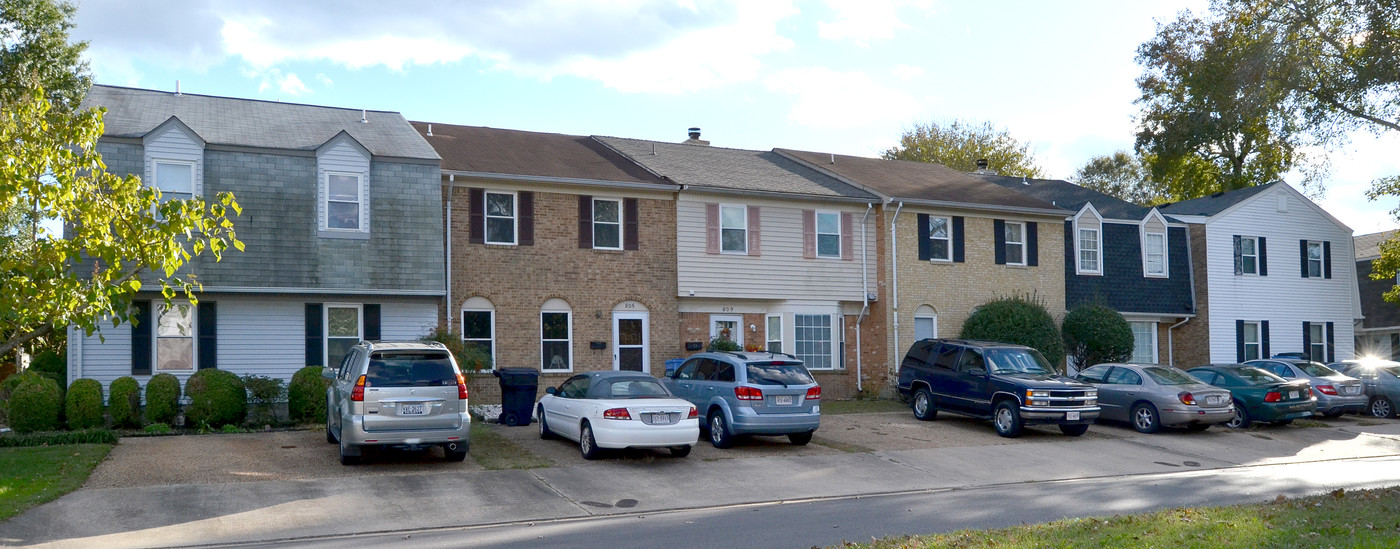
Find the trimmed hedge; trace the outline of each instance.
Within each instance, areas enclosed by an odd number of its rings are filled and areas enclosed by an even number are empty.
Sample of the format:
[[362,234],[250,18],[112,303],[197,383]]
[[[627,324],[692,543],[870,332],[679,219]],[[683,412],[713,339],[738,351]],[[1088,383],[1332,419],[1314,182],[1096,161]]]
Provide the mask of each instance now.
[[1063,343],[1057,324],[1040,299],[1034,296],[1013,296],[995,299],[981,306],[965,322],[960,337],[967,339],[979,339],[1027,346],[1037,349],[1057,371],[1063,370],[1065,355]]
[[102,387],[99,381],[85,378],[76,380],[70,386],[65,399],[65,412],[68,429],[77,430],[103,426],[105,411],[103,405]]
[[146,389],[146,420],[151,423],[161,423],[172,424],[179,410],[179,402],[181,395],[181,387],[178,378],[168,373],[161,373],[153,376],[147,384]]
[[135,378],[128,376],[123,376],[113,381],[109,387],[108,404],[109,414],[115,427],[133,428],[141,426],[141,390],[139,384]]
[[227,371],[214,369],[202,369],[192,375],[186,383],[185,391],[191,402],[186,411],[187,424],[201,428],[216,428],[231,424],[236,425],[242,423],[247,413],[247,394],[242,381],[237,375]]
[[63,396],[58,384],[51,379],[39,374],[25,376],[11,392],[7,406],[9,426],[15,431],[21,433],[55,430],[61,426],[61,416],[64,404]]
[[323,368],[316,366],[308,366],[299,370],[294,374],[288,387],[288,405],[289,419],[294,422],[318,422],[324,420],[326,413],[326,391],[332,381],[321,376]]
[[83,444],[116,444],[119,438],[116,432],[108,429],[89,429],[78,431],[58,431],[0,435],[0,447],[26,447],[52,445]]
[[1069,354],[1077,369],[1083,369],[1096,364],[1111,362],[1122,362],[1131,359],[1134,347],[1134,337],[1130,325],[1120,313],[1104,305],[1098,304],[1079,305],[1067,313],[1062,326],[1063,340]]

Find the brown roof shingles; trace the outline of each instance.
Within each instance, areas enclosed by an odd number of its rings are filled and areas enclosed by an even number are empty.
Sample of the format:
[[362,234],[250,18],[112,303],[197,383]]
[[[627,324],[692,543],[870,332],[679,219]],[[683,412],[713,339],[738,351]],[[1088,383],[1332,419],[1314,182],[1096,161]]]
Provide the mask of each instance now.
[[[668,181],[648,171],[629,159],[589,137],[415,121],[411,123],[442,158],[442,168],[447,171],[471,172],[610,182],[674,185]],[[426,134],[431,123],[432,136]]]

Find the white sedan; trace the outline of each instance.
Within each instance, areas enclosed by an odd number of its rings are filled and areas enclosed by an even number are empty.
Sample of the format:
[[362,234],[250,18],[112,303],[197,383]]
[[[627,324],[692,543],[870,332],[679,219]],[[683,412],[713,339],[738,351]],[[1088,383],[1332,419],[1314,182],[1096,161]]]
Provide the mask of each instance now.
[[536,407],[541,438],[547,439],[557,435],[577,442],[584,459],[598,458],[603,449],[639,448],[668,448],[674,456],[683,457],[689,454],[699,437],[699,422],[696,408],[690,402],[673,397],[657,379],[644,373],[624,371],[606,371],[579,374],[568,379],[557,388],[548,388]]

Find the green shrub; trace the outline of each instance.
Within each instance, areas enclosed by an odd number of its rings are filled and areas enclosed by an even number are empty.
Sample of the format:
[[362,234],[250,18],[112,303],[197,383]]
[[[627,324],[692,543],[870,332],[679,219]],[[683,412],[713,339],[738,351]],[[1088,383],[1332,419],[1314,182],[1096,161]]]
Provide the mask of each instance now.
[[179,402],[181,395],[180,383],[177,377],[168,373],[161,373],[152,376],[146,387],[146,404],[145,415],[148,422],[169,424],[173,422],[179,410]]
[[84,379],[75,380],[69,388],[65,398],[65,414],[68,427],[72,430],[79,430],[103,426],[104,420],[104,413],[102,389],[100,382],[94,379]]
[[114,426],[124,428],[140,427],[141,421],[140,385],[134,377],[124,376],[113,381],[109,387],[108,408],[111,419]]
[[1056,370],[1062,370],[1065,356],[1063,343],[1056,323],[1040,299],[1033,295],[996,298],[980,307],[965,322],[960,337],[967,339],[976,339],[1023,345],[1037,349]]
[[31,359],[29,370],[43,374],[56,381],[62,385],[66,384],[67,374],[67,370],[66,357],[52,350],[44,350],[34,355]]
[[0,381],[0,420],[6,420],[8,415],[7,412],[10,397],[14,390],[22,381],[35,378],[44,377],[35,372],[26,369],[26,371],[13,374]]
[[282,378],[254,375],[245,375],[241,379],[248,395],[249,421],[261,424],[272,423],[277,421],[275,406],[282,398],[285,391]]
[[743,351],[742,347],[736,342],[728,338],[717,336],[711,339],[706,350],[711,352],[722,351]]
[[1134,347],[1134,339],[1130,325],[1117,311],[1100,304],[1088,304],[1078,306],[1066,314],[1062,327],[1063,340],[1067,351],[1076,368],[1081,370],[1091,365],[1109,362],[1121,362],[1131,359]]
[[143,430],[148,434],[159,435],[168,434],[173,431],[172,427],[168,424],[164,423],[153,423],[145,426]]
[[490,353],[478,346],[467,343],[460,333],[446,330],[439,328],[435,328],[420,340],[442,343],[455,358],[459,368],[463,372],[474,372],[492,369],[492,358]]
[[87,429],[78,431],[58,431],[0,435],[0,447],[21,447],[44,446],[76,444],[117,444],[119,437],[114,431],[107,429]]
[[9,425],[15,432],[24,433],[54,430],[60,428],[63,405],[63,397],[58,385],[53,380],[39,374],[27,375],[11,392],[7,408]]
[[320,422],[326,417],[326,391],[332,381],[321,376],[323,368],[316,366],[308,366],[297,371],[293,376],[288,389],[288,407],[289,419],[294,422]]
[[224,425],[241,423],[247,414],[247,394],[240,378],[231,372],[214,369],[203,369],[192,375],[186,383],[185,392],[190,400],[186,413],[187,423],[203,429],[218,428]]

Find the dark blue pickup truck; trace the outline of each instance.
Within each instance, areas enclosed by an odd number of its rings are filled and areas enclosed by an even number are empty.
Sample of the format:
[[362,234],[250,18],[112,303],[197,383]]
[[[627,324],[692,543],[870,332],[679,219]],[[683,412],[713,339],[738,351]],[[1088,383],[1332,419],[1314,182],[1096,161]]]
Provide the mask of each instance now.
[[915,417],[921,420],[933,420],[940,410],[992,420],[998,433],[1005,437],[1018,437],[1026,424],[1057,424],[1065,435],[1076,436],[1084,434],[1100,412],[1094,387],[1060,375],[1037,350],[1028,347],[987,341],[944,339],[924,339],[913,343],[901,364],[898,379],[898,390],[902,398],[911,403]]

